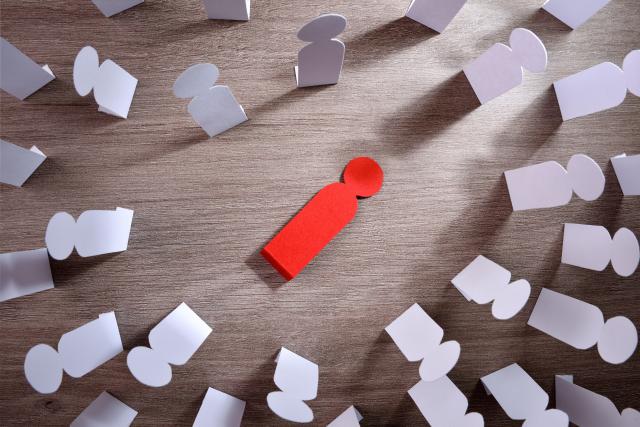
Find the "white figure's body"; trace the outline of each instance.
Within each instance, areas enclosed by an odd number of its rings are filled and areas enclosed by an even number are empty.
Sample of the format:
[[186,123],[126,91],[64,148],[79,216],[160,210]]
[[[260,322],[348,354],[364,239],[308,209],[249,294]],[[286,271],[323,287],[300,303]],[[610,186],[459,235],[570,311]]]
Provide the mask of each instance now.
[[483,377],[481,381],[489,395],[493,395],[507,415],[513,420],[524,420],[523,427],[567,427],[569,423],[568,415],[557,409],[546,410],[549,402],[549,396],[516,362],[508,366]]
[[615,171],[618,181],[624,196],[640,196],[640,154],[629,156],[622,154],[611,158],[611,162]]
[[193,98],[188,106],[188,110],[194,119],[211,138],[246,121],[247,117],[242,107],[237,101],[227,86],[219,85],[214,85],[219,75],[219,70],[215,65],[206,63],[192,65],[178,77],[173,87],[174,95],[179,98]]
[[41,66],[34,61],[10,43],[4,37],[0,37],[0,88],[18,99],[23,100],[56,78],[53,73],[47,65]]
[[604,191],[605,179],[603,172],[597,163],[589,157],[583,154],[578,154],[571,157],[566,168],[554,161],[550,161],[534,165],[506,171],[505,176],[511,201],[514,211],[562,206],[569,203],[574,192],[577,196],[586,201],[592,201],[598,199]]
[[509,41],[510,46],[499,43],[495,44],[484,53],[463,68],[464,72],[480,102],[484,104],[521,84],[523,79],[523,67],[529,71],[535,73],[543,72],[547,65],[547,51],[541,40],[532,31],[522,28],[517,28],[512,31]]
[[360,422],[363,418],[359,411],[353,406],[351,406],[348,408],[335,419],[326,426],[329,427],[360,427]]
[[444,331],[417,303],[414,304],[385,328],[404,356],[411,362],[422,361],[419,369],[420,377],[425,381],[433,381],[448,374],[457,362],[461,351],[460,344],[456,341],[441,342],[444,335]]
[[413,0],[405,14],[405,16],[414,20],[440,33],[443,32],[459,11],[463,7],[467,0]]
[[28,150],[0,139],[0,182],[18,187],[21,187],[24,183],[46,159],[46,155],[39,150],[35,145]]
[[250,18],[250,0],[204,0],[205,9],[208,17],[208,19],[229,20],[248,21]]
[[246,404],[247,403],[230,395],[209,387],[193,424],[193,427],[240,427]]
[[40,393],[46,394],[55,392],[61,384],[63,371],[75,378],[80,378],[119,354],[123,349],[118,327],[114,312],[109,312],[99,315],[99,318],[62,335],[58,344],[58,351],[45,344],[39,344],[30,349],[26,356],[24,366],[26,378],[32,387]]
[[118,207],[114,210],[92,210],[83,212],[76,221],[69,213],[63,212],[56,213],[49,221],[45,236],[46,245],[52,258],[62,260],[71,255],[74,247],[80,256],[87,257],[123,251],[127,249],[133,214],[133,210]]
[[622,68],[610,62],[605,62],[559,80],[553,84],[560,108],[563,121],[591,114],[618,106],[624,101],[628,90],[636,96],[640,96],[640,50],[633,50],[625,57]]
[[130,427],[138,412],[106,392],[102,392],[70,425],[70,427]]
[[408,392],[410,396],[417,406],[424,417],[432,427],[484,427],[484,420],[481,414],[475,412],[467,414],[468,402],[467,398],[447,376],[445,376],[430,382],[421,380],[411,388]]
[[611,0],[547,0],[541,8],[545,10],[560,20],[573,29],[576,29],[584,23],[607,4]]
[[336,38],[346,27],[347,22],[344,16],[337,14],[323,14],[311,21],[301,28],[297,35],[300,40],[311,43],[299,50],[298,63],[294,68],[297,87],[305,87],[337,84],[340,76],[345,54],[345,44]]
[[54,287],[49,261],[49,257],[46,248],[40,249],[0,254],[0,302],[50,289]]
[[636,237],[633,232],[626,228],[620,228],[612,238],[608,230],[602,226],[565,223],[564,227],[563,246],[561,263],[597,271],[603,271],[611,261],[614,271],[621,276],[627,277],[633,274],[637,268],[640,261],[640,246]]
[[116,14],[133,7],[144,2],[144,0],[91,0],[94,4],[106,17],[110,17]]
[[267,402],[270,409],[281,418],[292,422],[305,423],[313,421],[314,416],[312,410],[304,401],[316,399],[319,377],[319,370],[318,365],[282,347],[276,360],[277,365],[274,375],[274,382],[281,391],[270,392],[267,396]]
[[628,318],[620,316],[608,319],[605,323],[602,311],[597,307],[585,302],[551,290],[543,288],[528,321],[529,325],[577,349],[588,349],[597,344],[598,351],[602,359],[611,364],[621,364],[631,357],[635,351],[638,341],[638,334],[635,326]]
[[138,80],[117,64],[111,60],[106,60],[100,65],[97,51],[92,46],[84,46],[77,55],[74,63],[73,74],[74,85],[77,92],[80,96],[86,96],[93,90],[95,100],[99,107],[98,111],[122,118],[127,118]]

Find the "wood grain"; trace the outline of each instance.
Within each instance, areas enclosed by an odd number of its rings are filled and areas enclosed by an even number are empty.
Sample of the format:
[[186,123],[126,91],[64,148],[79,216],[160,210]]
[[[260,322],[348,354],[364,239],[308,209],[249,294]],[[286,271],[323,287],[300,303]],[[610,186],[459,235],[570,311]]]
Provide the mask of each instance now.
[[[607,318],[622,314],[640,326],[640,271],[629,278],[618,277],[610,267],[599,273],[559,264],[563,222],[603,224],[613,231],[624,225],[640,234],[640,198],[623,198],[608,159],[615,154],[640,152],[640,99],[630,95],[619,108],[562,124],[551,82],[605,60],[620,64],[629,50],[640,48],[640,3],[636,0],[615,0],[575,32],[538,8],[543,0],[470,0],[442,35],[402,17],[408,1],[273,0],[253,2],[250,23],[207,21],[200,0],[152,0],[108,20],[87,0],[59,1],[3,0],[0,7],[1,34],[38,62],[49,64],[58,78],[22,103],[2,93],[0,137],[21,146],[37,145],[50,157],[21,189],[1,188],[0,252],[42,248],[46,223],[55,212],[126,207],[136,210],[128,251],[111,256],[51,262],[56,289],[0,304],[0,424],[4,426],[66,425],[104,389],[138,410],[135,426],[191,425],[208,385],[247,400],[244,426],[275,426],[283,424],[266,406],[265,395],[273,389],[274,354],[283,345],[321,365],[318,398],[311,403],[318,425],[324,425],[353,403],[365,416],[363,425],[424,426],[424,420],[406,392],[418,379],[418,366],[407,362],[382,329],[416,301],[445,329],[445,338],[460,340],[463,352],[450,377],[470,399],[470,409],[482,412],[488,426],[514,426],[495,401],[481,390],[479,377],[517,361],[551,394],[554,374],[575,374],[577,383],[611,398],[620,409],[640,404],[640,356],[618,366],[603,363],[596,350],[578,351],[525,325],[540,289],[545,286],[598,305]],[[125,352],[79,380],[66,376],[58,393],[40,396],[27,385],[22,369],[25,353],[36,343],[55,345],[60,335],[93,319],[100,313],[115,309],[125,349],[145,344],[149,329],[184,300],[215,330],[187,365],[173,368],[173,381],[161,390],[144,387],[128,373]],[[347,160],[360,155],[374,156],[385,170],[385,185],[375,197],[362,201],[356,219],[291,283],[284,284],[256,253],[321,187],[338,179]],[[607,186],[601,199],[589,203],[576,199],[563,208],[512,213],[502,173],[508,169],[553,159],[564,164],[579,151],[590,155],[606,170]],[[480,108],[460,68],[494,43],[507,41],[510,31],[519,25],[535,31],[548,46],[550,63],[546,73],[525,76],[525,84]],[[229,86],[248,113],[250,121],[210,141],[186,112],[186,102],[171,95],[172,82],[187,67],[198,62],[214,62],[221,70],[220,82]],[[342,37],[348,47],[343,74],[337,86],[297,91],[293,75],[297,51],[303,46],[294,33],[307,20],[327,10],[346,15],[350,21]],[[499,322],[491,317],[490,308],[467,302],[448,281],[480,252],[532,283],[534,291],[527,307],[514,319]],[[72,64],[77,51],[88,43],[96,47],[102,60],[111,58],[140,80],[127,121],[100,114],[92,97],[80,98],[72,88]]]

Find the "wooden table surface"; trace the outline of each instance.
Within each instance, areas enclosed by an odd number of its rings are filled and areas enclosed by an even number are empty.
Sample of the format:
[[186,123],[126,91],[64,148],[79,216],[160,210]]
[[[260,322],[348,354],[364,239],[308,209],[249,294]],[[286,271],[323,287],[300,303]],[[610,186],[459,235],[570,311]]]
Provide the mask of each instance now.
[[[539,8],[543,0],[470,0],[442,35],[402,17],[409,1],[256,1],[249,22],[208,21],[200,0],[153,0],[108,19],[87,0],[60,1],[2,0],[1,34],[39,63],[48,63],[58,78],[23,102],[1,94],[1,138],[23,147],[37,146],[50,156],[22,188],[1,187],[0,252],[43,248],[46,223],[54,213],[125,207],[135,210],[128,251],[107,256],[50,261],[56,288],[0,304],[0,424],[4,426],[67,425],[105,389],[140,412],[134,426],[191,425],[208,385],[247,401],[243,426],[286,425],[266,407],[266,394],[273,390],[274,356],[282,345],[320,365],[319,397],[310,403],[315,415],[314,425],[325,425],[353,403],[364,413],[363,425],[419,426],[426,423],[406,392],[418,379],[418,364],[407,362],[383,328],[416,301],[445,329],[445,340],[459,340],[463,354],[450,376],[470,400],[470,410],[482,412],[487,426],[514,426],[493,398],[485,395],[478,378],[517,361],[552,397],[554,374],[574,374],[577,383],[612,399],[619,409],[640,406],[640,351],[622,366],[603,363],[595,349],[578,351],[525,324],[542,286],[597,304],[607,318],[624,314],[640,327],[640,270],[627,279],[617,276],[610,267],[598,273],[560,264],[563,222],[602,224],[613,232],[623,225],[640,234],[640,197],[623,197],[608,158],[620,153],[640,153],[640,100],[630,94],[619,108],[563,123],[551,85],[555,80],[607,60],[620,65],[627,52],[640,47],[640,1],[615,0],[575,32]],[[322,186],[338,180],[347,161],[362,154],[375,158],[385,170],[385,184],[377,196],[361,201],[356,218],[294,281],[285,284],[257,252]],[[125,351],[80,380],[65,376],[57,393],[39,396],[27,383],[22,370],[25,353],[39,342],[55,346],[60,336],[108,311],[115,310]],[[607,178],[605,194],[593,203],[574,198],[566,207],[512,213],[503,171],[552,159],[565,164],[574,153],[587,153],[601,165]],[[148,331],[183,300],[211,326],[214,331],[186,365],[174,367],[171,384],[158,390],[138,384],[126,367],[127,350],[147,343]],[[496,42],[506,43],[512,28],[523,26],[538,34],[549,50],[549,67],[543,74],[525,73],[525,83],[481,108],[460,69]],[[176,77],[191,64],[211,61],[221,69],[220,82],[229,86],[246,111],[250,121],[210,140],[186,112],[187,101],[175,98],[170,90]],[[314,89],[296,90],[293,69],[301,43],[294,34],[305,22],[323,12],[343,13],[350,22],[341,37],[348,49],[339,85]],[[449,280],[481,253],[533,284],[529,304],[513,319],[500,322],[491,316],[490,307],[467,302]],[[99,113],[92,97],[80,98],[73,89],[72,68],[75,55],[85,45],[95,46],[102,60],[112,59],[140,80],[127,121]]]

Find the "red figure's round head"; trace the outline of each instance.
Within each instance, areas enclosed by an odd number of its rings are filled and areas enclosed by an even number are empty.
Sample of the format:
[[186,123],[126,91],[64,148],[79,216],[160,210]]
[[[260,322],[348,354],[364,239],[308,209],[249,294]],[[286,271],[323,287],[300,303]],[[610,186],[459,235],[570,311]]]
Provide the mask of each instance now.
[[344,183],[359,197],[370,197],[377,193],[380,189],[383,183],[383,171],[376,161],[368,157],[359,157],[351,160],[345,168],[343,176]]

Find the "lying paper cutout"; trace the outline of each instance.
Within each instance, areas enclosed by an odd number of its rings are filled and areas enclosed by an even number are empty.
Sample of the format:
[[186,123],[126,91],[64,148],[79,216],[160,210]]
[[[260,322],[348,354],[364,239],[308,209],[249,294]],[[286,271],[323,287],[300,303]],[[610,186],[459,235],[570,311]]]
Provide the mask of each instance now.
[[561,262],[566,264],[602,272],[611,261],[614,271],[621,276],[627,277],[633,274],[637,268],[640,261],[640,246],[636,237],[633,232],[626,228],[621,228],[617,231],[612,239],[606,228],[602,226],[565,223],[564,228],[563,246]]
[[298,64],[294,68],[297,87],[305,87],[337,84],[340,76],[345,54],[345,44],[336,37],[346,29],[347,21],[345,17],[338,14],[331,13],[321,15],[304,25],[299,31],[297,36],[300,40],[311,43],[301,49],[298,54]]
[[48,254],[46,248],[40,249],[0,254],[0,302],[26,295],[54,288],[54,284],[51,273]]
[[573,29],[577,28],[583,24],[601,9],[608,4],[610,0],[582,0],[578,1],[572,0],[547,0],[542,8]]
[[40,66],[30,58],[10,43],[4,37],[0,37],[0,88],[18,99],[23,100],[50,82],[56,78],[48,65]]
[[248,21],[250,18],[250,0],[204,0],[205,9],[207,13],[208,19],[231,20]]
[[467,0],[413,0],[405,14],[405,16],[414,20],[440,33],[442,33],[459,11],[463,7]]
[[246,402],[230,395],[209,387],[194,422],[193,427],[240,427],[245,408]]
[[350,406],[340,415],[330,423],[326,427],[360,427],[360,422],[363,418],[359,412],[354,406]]
[[562,206],[569,203],[574,192],[577,196],[586,201],[592,201],[598,199],[604,191],[605,183],[605,177],[599,165],[591,158],[583,154],[576,154],[570,158],[566,170],[558,163],[554,161],[549,161],[534,165],[506,171],[505,176],[511,201],[514,211]]
[[636,196],[640,195],[640,154],[629,156],[622,154],[611,158],[611,162],[624,196]]
[[622,69],[610,62],[605,62],[559,80],[553,84],[560,108],[563,121],[603,111],[620,105],[624,101],[628,89],[635,96],[640,96],[640,50],[634,50],[627,55],[623,62]]
[[48,157],[43,153],[34,145],[28,150],[0,139],[0,182],[18,187],[21,187],[25,182],[45,160]]
[[496,43],[483,54],[465,66],[463,70],[481,104],[484,104],[521,84],[523,79],[523,67],[534,73],[543,72],[547,66],[547,51],[541,40],[532,31],[522,28],[517,28],[512,31],[509,39],[510,47],[501,43]]
[[87,96],[93,89],[95,102],[99,105],[98,111],[126,119],[130,108],[138,80],[121,67],[111,60],[106,60],[100,65],[97,51],[92,46],[84,46],[76,57],[73,70],[73,78],[75,89],[80,96]]
[[532,288],[527,280],[521,279],[509,284],[511,277],[511,273],[496,263],[479,254],[472,262],[450,281],[468,301],[472,300],[479,304],[486,304],[492,302],[492,314],[495,318],[503,320],[511,318],[519,312],[527,302]]
[[436,380],[429,382],[421,380],[411,388],[408,392],[411,397],[424,417],[432,427],[484,427],[484,420],[481,414],[475,412],[466,414],[468,406],[468,399],[446,375]]
[[129,427],[137,415],[139,413],[107,392],[102,392],[70,425],[70,427]]
[[94,4],[106,17],[110,17],[123,11],[133,7],[144,2],[144,0],[91,0]]
[[76,222],[69,213],[59,212],[52,216],[46,229],[45,242],[51,257],[57,260],[63,260],[70,256],[74,247],[80,256],[87,257],[123,251],[127,249],[134,210],[117,207],[114,211],[106,210],[91,210],[83,212]]
[[351,160],[345,168],[343,176],[344,183],[334,183],[326,186],[314,196],[282,230],[262,249],[261,254],[286,280],[290,280],[297,276],[306,266],[355,216],[358,205],[357,197],[370,197],[377,193],[381,187],[384,179],[383,172],[379,165],[372,159],[367,157],[359,157]]
[[603,314],[599,308],[583,301],[543,288],[528,321],[529,325],[577,349],[588,349],[597,344],[598,351],[602,359],[611,364],[622,364],[631,357],[635,351],[638,341],[638,336],[636,328],[630,320],[621,316],[611,318],[605,322]]
[[302,423],[311,422],[314,418],[312,409],[303,401],[316,399],[319,377],[319,370],[318,365],[282,347],[276,360],[277,365],[274,375],[274,382],[281,391],[270,392],[267,396],[267,402],[270,409],[281,418],[294,422]]
[[46,344],[39,344],[31,348],[25,358],[24,368],[26,378],[31,386],[40,393],[47,394],[55,392],[61,385],[63,370],[72,377],[79,378],[90,372],[119,354],[123,349],[118,327],[114,311],[100,314],[98,318],[62,335],[58,344],[58,351]]
[[213,330],[187,305],[183,302],[152,329],[149,335],[149,341],[150,347],[139,346],[132,349],[127,356],[127,364],[131,373],[139,382],[152,387],[161,387],[167,385],[172,379],[172,369],[170,365],[185,365]]
[[243,108],[237,101],[227,86],[215,84],[220,72],[214,64],[202,63],[191,66],[176,79],[173,88],[174,95],[179,98],[193,98],[188,106],[188,110],[194,119],[211,138],[248,120]]

